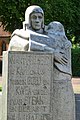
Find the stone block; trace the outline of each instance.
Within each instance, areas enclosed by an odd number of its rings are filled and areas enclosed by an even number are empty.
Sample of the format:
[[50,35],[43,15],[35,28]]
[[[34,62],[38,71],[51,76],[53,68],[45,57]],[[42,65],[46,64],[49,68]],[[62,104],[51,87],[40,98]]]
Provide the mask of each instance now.
[[[71,82],[65,74],[65,73],[64,73],[60,75],[65,75],[63,77],[59,77],[57,71],[60,72],[57,70],[55,73],[54,62],[54,57],[52,53],[38,52],[32,52],[14,51],[10,51],[8,52],[4,52],[3,57],[3,81],[2,100],[2,120],[75,120],[75,102],[74,95]],[[57,74],[58,78],[54,79],[55,74]]]
[[3,57],[3,97],[2,106],[3,104],[2,120],[48,120],[46,119],[51,120],[53,119],[52,112],[52,96],[53,88],[52,90],[53,84],[53,62],[53,55],[50,53],[32,52],[10,51],[8,52],[4,52]]

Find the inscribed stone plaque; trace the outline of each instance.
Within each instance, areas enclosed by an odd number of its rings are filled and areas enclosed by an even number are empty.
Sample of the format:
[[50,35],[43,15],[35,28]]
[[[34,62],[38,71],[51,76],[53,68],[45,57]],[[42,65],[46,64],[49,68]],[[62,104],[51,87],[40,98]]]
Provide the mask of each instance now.
[[[25,52],[15,52],[11,51],[9,52],[8,53],[8,72],[7,81],[8,79],[7,86],[7,120],[48,120],[52,120],[52,83],[53,77],[52,79],[53,65],[53,55],[50,53]],[[5,65],[5,62],[4,63]]]

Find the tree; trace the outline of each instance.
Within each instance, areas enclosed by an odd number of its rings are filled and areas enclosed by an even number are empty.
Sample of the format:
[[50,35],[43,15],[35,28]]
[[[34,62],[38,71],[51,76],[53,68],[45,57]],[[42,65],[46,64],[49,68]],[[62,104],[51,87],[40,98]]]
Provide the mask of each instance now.
[[12,32],[17,28],[21,28],[22,26],[22,22],[24,21],[25,13],[26,8],[31,5],[35,4],[40,5],[44,7],[45,2],[46,1],[42,2],[44,0],[30,0],[32,1],[28,0],[0,0],[0,20],[5,27],[5,30],[10,30],[8,31]]
[[66,32],[67,35],[70,40],[75,36],[75,38],[73,42],[75,43],[79,43],[80,41],[80,2],[75,0],[51,0],[48,5],[49,10],[46,17],[47,18],[47,22],[54,21],[52,20],[59,21],[64,25]]
[[64,25],[68,38],[71,39],[72,39],[74,35],[75,37],[74,43],[79,43],[80,41],[80,36],[79,38],[80,32],[80,2],[75,0],[0,0],[0,18],[2,22],[2,23],[5,27],[5,29],[11,31],[9,32],[13,32],[16,28],[20,28],[22,27],[22,23],[24,20],[24,14],[27,7],[34,4],[41,6],[45,13],[45,24],[47,24],[52,21],[59,21]]

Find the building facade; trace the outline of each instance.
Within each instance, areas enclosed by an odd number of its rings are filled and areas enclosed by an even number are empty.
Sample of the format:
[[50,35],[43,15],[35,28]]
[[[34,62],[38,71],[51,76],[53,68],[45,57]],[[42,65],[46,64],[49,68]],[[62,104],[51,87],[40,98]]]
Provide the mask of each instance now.
[[8,32],[4,31],[4,29],[2,25],[1,26],[1,21],[0,23],[0,76],[2,73],[2,55],[4,50],[5,52],[8,48],[10,37],[11,36],[10,32]]

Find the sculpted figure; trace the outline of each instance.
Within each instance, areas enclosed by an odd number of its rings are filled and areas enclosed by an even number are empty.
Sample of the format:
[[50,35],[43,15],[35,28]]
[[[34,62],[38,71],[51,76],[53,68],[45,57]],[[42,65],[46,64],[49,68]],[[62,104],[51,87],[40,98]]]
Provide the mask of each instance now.
[[13,32],[9,46],[8,52],[9,51],[36,51],[49,52],[53,53],[54,57],[54,61],[53,66],[54,66],[53,75],[53,120],[71,120],[75,120],[74,98],[71,81],[71,44],[67,38],[65,34],[64,28],[62,24],[59,22],[55,22],[57,21],[52,22],[46,27],[44,24],[44,13],[42,9],[38,6],[31,6],[27,8],[25,14],[25,20],[23,23],[23,29],[18,29]]
[[[71,66],[70,68],[71,64],[71,61],[70,63],[71,58],[70,53],[71,55],[71,47],[72,47],[71,43],[67,38],[65,34],[64,26],[59,22],[56,21],[52,22],[48,25],[47,33],[48,31],[48,36],[54,40],[54,44],[53,47],[55,50],[57,55],[57,52],[62,54],[59,55],[63,55],[63,57],[59,63],[57,60],[57,56],[55,55],[56,60],[54,64],[56,65],[57,69],[58,69],[62,72],[64,73],[71,74]],[[64,60],[62,59],[65,58]]]
[[30,6],[30,8],[29,6],[25,12],[25,21],[23,23],[23,29],[18,30],[20,29],[18,29],[13,32],[9,46],[9,49],[7,50],[12,51],[17,51],[15,50],[20,51],[18,50],[23,51],[28,51],[29,49],[29,40],[30,34],[35,34],[37,33],[44,34],[44,14],[42,8],[41,8],[38,6]]
[[[65,63],[66,65],[68,61],[63,55],[65,53],[60,53],[62,52],[55,49],[54,51],[54,47],[53,45],[55,44],[53,39],[53,42],[47,33],[46,26],[45,28],[44,21],[44,13],[42,9],[43,8],[41,8],[38,6],[31,6],[27,8],[25,14],[25,21],[23,23],[23,29],[18,29],[14,31],[11,37],[11,40],[9,46],[8,51],[44,51],[53,52],[55,57],[55,61],[56,60],[61,64]],[[37,41],[35,41],[35,39],[31,41],[31,39],[34,39],[30,36],[35,36],[37,39],[38,37]],[[43,39],[43,41],[39,40],[38,39],[41,39],[39,38]]]

